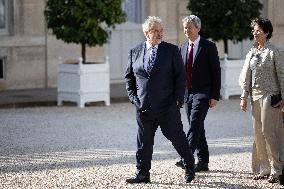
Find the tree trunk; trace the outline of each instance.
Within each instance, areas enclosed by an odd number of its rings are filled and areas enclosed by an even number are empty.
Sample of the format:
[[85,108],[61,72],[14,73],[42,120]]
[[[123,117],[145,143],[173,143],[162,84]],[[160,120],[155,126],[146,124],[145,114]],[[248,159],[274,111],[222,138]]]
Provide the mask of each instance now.
[[83,43],[81,44],[82,48],[81,54],[83,61],[82,63],[85,64],[86,62],[86,45],[87,44]]
[[224,45],[224,53],[228,55],[228,40],[227,39],[223,39]]

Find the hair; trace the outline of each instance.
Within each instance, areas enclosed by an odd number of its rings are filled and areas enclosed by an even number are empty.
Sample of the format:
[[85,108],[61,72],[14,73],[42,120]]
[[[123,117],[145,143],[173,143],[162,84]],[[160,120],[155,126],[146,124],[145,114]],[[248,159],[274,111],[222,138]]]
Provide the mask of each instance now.
[[256,25],[257,25],[262,29],[264,33],[268,33],[267,37],[265,38],[270,39],[272,37],[273,29],[273,27],[271,21],[269,19],[263,18],[260,17],[260,18],[253,19],[251,23],[251,28],[252,28]]
[[200,18],[195,15],[190,15],[188,16],[187,16],[181,20],[183,21],[181,22],[185,23],[192,22],[195,26],[196,28],[201,29],[201,22]]
[[142,25],[143,32],[149,31],[149,30],[154,23],[158,23],[162,24],[162,19],[158,17],[154,16],[148,16],[148,17]]

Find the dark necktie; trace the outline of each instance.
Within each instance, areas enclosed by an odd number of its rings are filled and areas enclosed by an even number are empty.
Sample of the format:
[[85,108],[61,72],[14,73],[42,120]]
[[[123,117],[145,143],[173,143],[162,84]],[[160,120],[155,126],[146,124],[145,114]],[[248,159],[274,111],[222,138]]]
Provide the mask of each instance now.
[[192,88],[192,70],[193,58],[193,54],[194,44],[192,43],[189,45],[191,46],[190,51],[188,56],[188,60],[186,65],[187,81],[187,88],[190,89]]
[[147,67],[146,70],[148,74],[150,73],[153,67],[156,56],[156,52],[157,54],[156,50],[158,50],[154,47],[151,47],[150,50],[150,54]]

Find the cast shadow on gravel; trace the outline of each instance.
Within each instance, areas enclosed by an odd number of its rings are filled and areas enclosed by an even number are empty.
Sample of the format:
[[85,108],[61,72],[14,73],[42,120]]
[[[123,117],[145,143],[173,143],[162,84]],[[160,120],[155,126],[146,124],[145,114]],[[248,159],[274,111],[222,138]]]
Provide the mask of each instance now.
[[[59,169],[68,168],[79,168],[99,166],[109,166],[119,164],[127,164],[131,163],[135,167],[135,151],[125,151],[106,149],[95,149],[91,150],[83,150],[56,152],[35,153],[20,155],[22,154],[13,154],[8,156],[2,155],[0,157],[0,173],[4,173],[24,171],[38,171]],[[252,150],[250,148],[222,147],[211,147],[210,150],[211,156],[224,154],[231,153],[238,153],[249,152]],[[173,150],[168,150],[160,151],[154,149],[153,161],[159,161],[175,159],[179,158],[178,154]]]

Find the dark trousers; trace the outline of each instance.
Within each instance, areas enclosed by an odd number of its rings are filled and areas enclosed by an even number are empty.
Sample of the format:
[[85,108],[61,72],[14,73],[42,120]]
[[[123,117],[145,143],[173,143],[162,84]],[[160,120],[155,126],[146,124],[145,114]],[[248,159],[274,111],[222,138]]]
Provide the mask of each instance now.
[[187,102],[185,106],[188,120],[189,124],[189,129],[187,135],[188,142],[191,149],[193,153],[197,150],[198,161],[204,163],[209,163],[209,153],[208,146],[205,134],[204,123],[209,107],[209,100],[205,95],[201,94],[190,94]]
[[194,170],[194,157],[190,149],[187,141],[186,136],[183,130],[183,126],[181,120],[180,110],[176,103],[172,103],[168,110],[161,113],[155,113],[150,109],[144,112],[137,111],[136,117],[138,125],[137,144],[136,161],[136,165],[138,174],[149,175],[149,171],[151,168],[151,163],[153,151],[154,139],[155,133],[159,125],[162,132],[165,137],[172,142],[173,146],[181,157],[184,158],[185,166],[192,171]]

